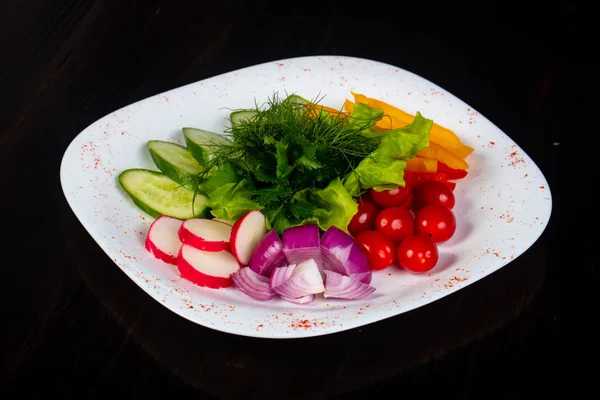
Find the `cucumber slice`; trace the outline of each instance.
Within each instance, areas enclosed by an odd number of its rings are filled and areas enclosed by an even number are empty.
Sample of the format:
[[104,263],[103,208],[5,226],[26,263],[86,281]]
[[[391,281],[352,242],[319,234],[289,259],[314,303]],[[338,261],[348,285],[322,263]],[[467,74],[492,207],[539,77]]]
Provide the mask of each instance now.
[[191,151],[193,157],[197,160],[199,164],[205,166],[208,161],[210,156],[219,145],[231,143],[227,137],[216,133],[200,129],[188,127],[184,127],[182,130],[186,143],[187,148]]
[[135,169],[124,170],[119,176],[119,182],[137,207],[151,216],[157,218],[162,215],[166,215],[172,217],[182,219],[188,219],[207,215],[208,208],[206,204],[208,199],[204,196],[198,193],[194,199],[194,191],[185,188],[162,173],[145,169]]
[[295,102],[299,104],[308,104],[309,102],[310,101],[296,94],[293,94],[286,97],[285,101],[291,101]]
[[147,143],[148,149],[155,164],[160,171],[173,180],[189,189],[194,189],[195,176],[204,169],[194,157],[190,150],[185,147],[175,143],[157,140],[152,140]]
[[246,110],[241,110],[235,111],[230,114],[230,119],[232,127],[233,128],[244,120],[250,120],[257,114],[256,110],[253,110],[250,109]]

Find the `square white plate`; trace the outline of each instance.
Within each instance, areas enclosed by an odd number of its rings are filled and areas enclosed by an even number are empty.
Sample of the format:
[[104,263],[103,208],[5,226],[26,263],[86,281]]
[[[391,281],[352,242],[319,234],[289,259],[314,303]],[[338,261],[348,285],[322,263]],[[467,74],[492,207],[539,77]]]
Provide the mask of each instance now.
[[[63,156],[61,167],[61,184],[68,203],[87,231],[119,268],[147,293],[170,310],[195,323],[217,330],[245,336],[268,338],[300,338],[334,333],[382,320],[422,306],[455,292],[499,269],[520,255],[536,241],[548,223],[552,207],[551,193],[544,176],[528,155],[504,133],[474,109],[435,84],[403,69],[371,60],[337,56],[321,56],[288,59],[261,64],[220,75],[153,96],[120,109],[91,124],[74,139]],[[152,219],[136,208],[118,184],[117,177],[123,170],[136,167],[156,169],[146,149],[147,140],[160,139],[184,144],[181,127],[190,126],[223,133],[231,109],[252,107],[275,94],[296,93],[306,98],[324,97],[321,103],[339,109],[346,98],[352,99],[350,90],[386,101],[413,114],[417,111],[457,133],[463,142],[476,150],[466,158],[470,165],[469,175],[457,183],[455,212],[457,219],[457,230],[453,238],[439,246],[440,258],[437,266],[428,274],[412,275],[393,267],[374,272],[373,283],[377,290],[369,299],[349,301],[320,298],[308,305],[298,305],[279,299],[264,302],[256,301],[232,287],[218,290],[198,287],[182,279],[175,268],[153,258],[144,248],[143,241]]]

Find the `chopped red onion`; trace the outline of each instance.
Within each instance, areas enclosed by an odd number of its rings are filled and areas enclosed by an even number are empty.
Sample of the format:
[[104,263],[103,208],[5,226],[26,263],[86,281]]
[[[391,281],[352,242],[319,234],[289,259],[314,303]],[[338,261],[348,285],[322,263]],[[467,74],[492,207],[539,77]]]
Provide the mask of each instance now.
[[320,229],[318,225],[312,224],[303,225],[287,228],[282,235],[283,250],[287,258],[288,263],[293,264],[298,264],[308,259],[313,259],[321,272],[323,264],[320,242]]
[[296,265],[289,279],[284,279],[282,284],[271,286],[272,290],[279,294],[281,296],[288,298],[298,298],[313,294],[322,293],[325,289],[321,272],[314,259],[311,258],[303,261]]
[[269,284],[270,288],[282,285],[285,282],[291,278],[293,272],[296,267],[296,264],[289,264],[282,267],[274,268],[271,273],[269,280]]
[[323,269],[330,270],[346,276],[361,273],[361,282],[368,284],[371,282],[372,272],[365,253],[350,235],[335,226],[330,226],[321,239],[320,244],[323,260]]
[[269,287],[269,278],[258,274],[248,267],[242,267],[231,275],[231,278],[235,286],[243,293],[258,300],[269,300],[276,296],[276,293]]
[[365,277],[360,273],[347,276],[330,270],[325,270],[325,290],[323,294],[325,298],[331,297],[335,298],[352,299],[358,299],[366,297],[375,291],[374,287],[361,281]]
[[249,267],[255,272],[264,276],[270,276],[274,268],[285,266],[285,265],[289,263],[283,250],[283,245],[276,231],[272,229],[263,237],[257,247],[254,251],[249,262]]
[[297,298],[292,298],[281,296],[282,299],[295,303],[300,304],[306,304],[312,302],[315,298],[315,294],[310,294],[312,295],[308,295]]

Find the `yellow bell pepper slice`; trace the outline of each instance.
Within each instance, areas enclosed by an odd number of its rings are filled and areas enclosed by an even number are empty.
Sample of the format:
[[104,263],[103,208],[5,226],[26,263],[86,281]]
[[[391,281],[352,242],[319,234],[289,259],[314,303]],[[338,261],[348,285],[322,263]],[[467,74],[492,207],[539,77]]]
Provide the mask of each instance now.
[[406,161],[406,165],[405,170],[409,171],[418,172],[437,172],[437,168],[438,160],[425,158],[416,156],[416,157]]
[[[381,129],[388,129],[404,127],[409,124],[414,120],[415,116],[387,103],[377,99],[371,98],[359,93],[351,92],[354,98],[355,102],[361,102],[373,107],[379,108],[383,110],[385,115],[375,126]],[[446,148],[457,156],[463,158],[469,155],[474,149],[463,144],[458,136],[452,131],[434,122],[430,134],[430,140],[431,140]]]
[[437,161],[437,151],[434,147],[429,146],[419,150],[416,154],[416,156]]
[[430,140],[429,146],[436,150],[436,159],[441,162],[452,168],[459,169],[469,169],[469,164],[465,160],[455,155],[449,151],[445,148],[434,142]]

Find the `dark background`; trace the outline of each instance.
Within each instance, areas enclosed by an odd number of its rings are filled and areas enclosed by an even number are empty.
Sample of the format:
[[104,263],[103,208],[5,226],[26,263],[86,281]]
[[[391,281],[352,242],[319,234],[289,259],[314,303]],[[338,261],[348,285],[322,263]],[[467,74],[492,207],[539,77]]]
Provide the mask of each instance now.
[[[0,0],[0,203],[6,211],[0,229],[2,280],[0,311],[0,398],[84,398],[168,396],[174,398],[345,398],[391,394],[404,398],[521,399],[560,393],[575,396],[593,388],[598,351],[596,294],[597,260],[594,250],[595,202],[591,191],[597,178],[597,104],[594,100],[598,67],[592,62],[599,45],[593,38],[598,25],[589,1],[534,2],[451,1],[438,4],[431,2],[296,2],[225,0],[218,1]],[[64,149],[81,130],[109,112],[162,91],[261,62],[306,55],[344,55],[374,59],[409,70],[443,87],[479,111],[519,144],[545,173],[553,195],[553,213],[545,233],[529,251],[496,273],[440,301],[386,321],[339,334],[298,341],[267,341],[238,337],[201,328],[174,315],[146,295],[118,269],[89,236],[68,207],[60,188],[59,168]]]

